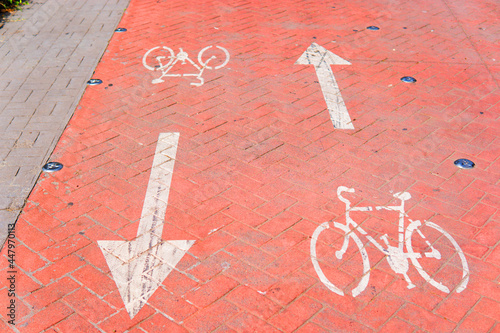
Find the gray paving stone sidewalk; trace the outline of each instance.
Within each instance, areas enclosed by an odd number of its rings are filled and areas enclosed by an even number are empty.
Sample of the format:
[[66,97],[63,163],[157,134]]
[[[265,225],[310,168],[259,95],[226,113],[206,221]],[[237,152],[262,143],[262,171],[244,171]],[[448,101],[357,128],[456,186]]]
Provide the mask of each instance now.
[[24,205],[25,201],[41,172],[41,168],[47,161],[78,103],[86,87],[86,82],[91,76],[130,0],[48,0],[33,2],[22,10],[10,16],[0,32],[0,211],[0,247],[3,246],[7,233],[7,224],[15,222]]

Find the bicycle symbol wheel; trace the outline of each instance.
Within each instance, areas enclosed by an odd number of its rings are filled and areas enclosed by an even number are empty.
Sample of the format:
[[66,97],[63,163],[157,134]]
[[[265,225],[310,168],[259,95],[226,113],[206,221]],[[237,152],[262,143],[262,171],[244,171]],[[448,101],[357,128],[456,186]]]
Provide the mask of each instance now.
[[[204,53],[208,50],[214,46],[207,46],[200,51],[198,55],[198,61],[201,65],[203,68],[212,69],[219,69],[225,66],[229,61],[230,57],[229,53],[225,48],[218,46],[215,47],[223,52],[216,52],[220,54],[218,55],[213,55],[210,57],[204,60],[203,59]],[[222,59],[224,59],[220,64],[213,67],[208,65],[209,62],[216,59],[219,59],[219,63]]]
[[[360,253],[362,264],[362,271],[359,270],[360,267],[354,267],[361,276],[360,282],[354,281],[350,281],[347,283],[355,286],[352,290],[352,295],[355,297],[361,293],[368,285],[370,274],[370,265],[367,252],[358,236],[350,230],[348,226],[335,221],[334,227],[344,234],[342,245],[337,244],[334,258],[332,255],[329,264],[336,264],[340,266],[341,261],[349,262],[349,268],[353,268],[352,261],[360,262],[355,258]],[[321,282],[329,289],[339,295],[344,296],[343,290],[333,283],[325,274],[317,258],[317,242],[322,232],[330,228],[329,222],[325,222],[318,227],[313,233],[310,246],[311,258],[314,268]],[[346,281],[345,276],[350,275],[343,272],[344,277],[339,275],[338,281]],[[340,273],[341,267],[329,270],[332,272]],[[357,250],[354,246],[349,247],[351,238],[357,246]],[[353,266],[359,266],[357,264]]]
[[159,46],[151,49],[147,51],[142,60],[144,66],[149,70],[153,71],[168,67],[175,59],[175,55],[172,49],[165,46],[161,47]]
[[[465,289],[468,283],[469,277],[469,268],[463,251],[453,237],[441,227],[429,221],[425,221],[423,225],[420,221],[411,221],[408,226],[405,233],[406,245],[407,250],[413,264],[418,272],[424,280],[439,290],[446,293],[450,293],[450,288],[436,279],[446,280],[447,284],[457,284],[454,288],[458,294]],[[423,268],[424,265],[436,272],[431,275]],[[422,227],[428,227],[425,235],[421,232]],[[418,258],[413,254],[422,253],[422,257]],[[419,250],[414,252],[414,246]],[[428,239],[432,234],[433,240]],[[420,234],[420,238],[413,235]],[[435,248],[434,252],[429,250]],[[428,244],[433,244],[430,248]]]

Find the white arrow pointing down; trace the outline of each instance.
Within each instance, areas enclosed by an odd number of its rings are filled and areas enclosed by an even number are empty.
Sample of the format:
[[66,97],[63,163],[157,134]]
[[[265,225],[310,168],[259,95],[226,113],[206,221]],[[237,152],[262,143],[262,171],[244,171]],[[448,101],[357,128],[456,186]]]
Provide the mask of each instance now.
[[131,241],[97,241],[102,251],[131,319],[136,315],[193,244],[195,240],[178,240],[162,241],[162,234],[178,143],[179,133],[161,133],[158,141],[152,168],[136,238]]
[[334,54],[323,47],[313,42],[310,47],[302,54],[295,64],[306,65],[314,65],[316,72],[329,112],[330,118],[333,124],[334,128],[343,129],[354,129],[351,119],[341,95],[339,87],[336,81],[330,66],[333,65],[350,65],[351,63]]

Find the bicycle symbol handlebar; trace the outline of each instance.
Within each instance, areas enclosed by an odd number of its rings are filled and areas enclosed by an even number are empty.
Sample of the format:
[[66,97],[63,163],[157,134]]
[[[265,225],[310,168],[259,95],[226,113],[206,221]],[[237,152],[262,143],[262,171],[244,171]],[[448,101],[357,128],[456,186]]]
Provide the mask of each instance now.
[[[204,48],[199,52],[197,57],[198,63],[192,60],[187,53],[181,47],[176,56],[173,50],[165,46],[162,47],[158,46],[147,51],[143,57],[142,61],[145,68],[152,71],[161,71],[161,76],[151,81],[154,84],[163,83],[165,77],[187,77],[192,76],[199,80],[199,82],[191,82],[191,85],[199,87],[204,84],[203,74],[205,69],[216,70],[226,66],[230,58],[229,52],[224,48],[220,46],[215,46],[215,51],[219,52],[219,58],[217,55],[213,55],[204,61],[203,57],[205,52],[214,46],[208,46]],[[190,73],[169,73],[178,63],[180,66],[188,64],[192,66],[198,72]],[[221,63],[214,66],[210,66],[209,63],[216,59],[222,59]]]

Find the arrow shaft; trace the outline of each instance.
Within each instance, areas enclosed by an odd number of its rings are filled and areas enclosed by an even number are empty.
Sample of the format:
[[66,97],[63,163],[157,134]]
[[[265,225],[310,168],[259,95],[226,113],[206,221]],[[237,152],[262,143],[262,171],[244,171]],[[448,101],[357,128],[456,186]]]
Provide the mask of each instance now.
[[354,129],[352,122],[342,97],[339,88],[329,64],[323,61],[316,65],[315,68],[316,72],[327,106],[331,120],[335,128],[342,129]]
[[144,242],[148,249],[161,241],[164,222],[168,201],[179,137],[179,133],[161,133],[159,137],[154,158],[145,198],[142,212],[137,234],[137,237],[145,237]]

